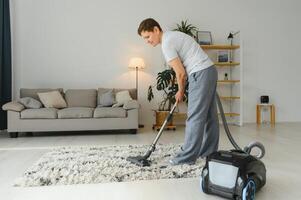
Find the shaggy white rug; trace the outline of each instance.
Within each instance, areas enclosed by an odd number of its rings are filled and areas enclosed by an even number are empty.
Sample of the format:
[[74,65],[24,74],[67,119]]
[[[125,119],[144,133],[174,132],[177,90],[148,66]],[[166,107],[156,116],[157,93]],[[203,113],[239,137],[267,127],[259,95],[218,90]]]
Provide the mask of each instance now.
[[125,160],[129,156],[143,155],[150,145],[109,146],[107,147],[63,147],[54,149],[44,155],[31,167],[24,173],[22,177],[16,180],[14,186],[37,186],[58,185],[81,184],[86,184],[110,182],[117,182],[141,180],[180,178],[184,178],[199,177],[201,173],[201,169],[204,163],[200,158],[195,165],[183,165],[171,166],[168,161],[173,157],[180,148],[180,145],[162,145],[158,144],[156,149],[149,158],[152,162],[151,167],[139,167]]

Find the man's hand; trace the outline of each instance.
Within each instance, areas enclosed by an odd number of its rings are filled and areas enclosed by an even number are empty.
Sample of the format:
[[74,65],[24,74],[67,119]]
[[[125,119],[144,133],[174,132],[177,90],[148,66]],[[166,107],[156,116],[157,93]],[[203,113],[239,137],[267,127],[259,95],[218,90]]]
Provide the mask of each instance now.
[[178,91],[175,96],[176,101],[179,103],[183,101],[184,93],[182,91]]

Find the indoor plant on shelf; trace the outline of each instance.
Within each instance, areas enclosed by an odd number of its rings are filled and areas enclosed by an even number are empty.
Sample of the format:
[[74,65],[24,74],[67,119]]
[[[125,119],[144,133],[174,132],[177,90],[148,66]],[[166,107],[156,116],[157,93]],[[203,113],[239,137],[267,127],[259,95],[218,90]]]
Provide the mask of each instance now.
[[187,20],[183,21],[182,20],[180,24],[177,24],[177,28],[174,29],[174,31],[179,31],[189,35],[193,37],[194,38],[196,38],[196,33],[198,30],[196,27],[191,24],[189,24],[188,25]]
[[[163,96],[162,94],[163,99],[160,103],[158,109],[159,110],[154,110],[156,115],[156,123],[153,127],[161,127],[172,106],[176,101],[175,96],[178,90],[178,84],[176,80],[176,75],[173,69],[167,69],[163,71],[158,73],[156,80],[157,80],[156,84],[154,86],[150,85],[148,91],[148,100],[149,102],[154,98],[153,87],[156,87],[157,90],[163,92]],[[183,101],[187,103],[188,101],[188,81],[186,81],[185,89],[184,94]],[[171,120],[168,125],[170,128],[172,125],[172,120]]]

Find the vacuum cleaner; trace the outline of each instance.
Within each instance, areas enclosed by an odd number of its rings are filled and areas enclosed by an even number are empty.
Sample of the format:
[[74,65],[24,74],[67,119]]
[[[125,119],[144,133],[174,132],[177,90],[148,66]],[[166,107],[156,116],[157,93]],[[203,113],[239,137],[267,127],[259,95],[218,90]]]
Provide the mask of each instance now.
[[[225,131],[231,143],[235,149],[228,151],[220,150],[213,153],[206,157],[206,163],[202,170],[200,181],[200,185],[203,192],[216,195],[230,199],[234,199],[251,200],[255,198],[255,192],[264,186],[266,182],[266,167],[260,159],[265,155],[265,148],[260,142],[252,142],[242,150],[234,140],[229,130],[223,109],[219,96],[216,93],[216,98],[219,110],[220,110],[222,120]],[[148,158],[150,157],[151,153],[155,151],[156,145],[166,125],[170,120],[177,105],[177,102],[170,111],[153,142],[143,156],[136,156],[127,158],[128,161],[141,167],[150,166],[151,162]],[[255,156],[251,155],[251,150],[256,147],[260,150],[259,154]]]
[[[259,142],[252,142],[242,150],[234,140],[228,128],[222,105],[217,94],[216,98],[225,131],[231,143],[236,148],[229,151],[222,150],[214,152],[206,157],[206,163],[202,170],[200,181],[200,187],[204,193],[216,195],[229,199],[234,199],[251,200],[255,199],[255,193],[265,185],[266,181],[266,169],[264,163],[260,159],[265,155],[265,147]],[[251,155],[251,151],[255,146],[260,150],[259,154],[255,156]]]

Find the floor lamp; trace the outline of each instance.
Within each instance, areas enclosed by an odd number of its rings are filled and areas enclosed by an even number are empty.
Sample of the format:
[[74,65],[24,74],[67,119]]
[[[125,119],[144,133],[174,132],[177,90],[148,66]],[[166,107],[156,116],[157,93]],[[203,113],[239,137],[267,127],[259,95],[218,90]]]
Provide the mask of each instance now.
[[[137,101],[138,99],[138,70],[146,68],[145,67],[145,63],[143,59],[139,57],[133,57],[135,58],[131,58],[129,64],[129,68],[137,70],[136,71],[136,85]],[[140,125],[139,123],[139,128],[141,128],[145,126],[141,124]]]

